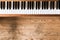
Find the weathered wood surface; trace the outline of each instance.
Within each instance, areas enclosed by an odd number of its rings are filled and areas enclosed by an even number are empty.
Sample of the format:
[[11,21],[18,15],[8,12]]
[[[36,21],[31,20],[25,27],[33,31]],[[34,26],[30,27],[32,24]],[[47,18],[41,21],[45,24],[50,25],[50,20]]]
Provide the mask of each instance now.
[[21,17],[4,17],[6,18],[2,17],[4,18],[0,17],[0,40],[60,40],[60,16],[25,16]]

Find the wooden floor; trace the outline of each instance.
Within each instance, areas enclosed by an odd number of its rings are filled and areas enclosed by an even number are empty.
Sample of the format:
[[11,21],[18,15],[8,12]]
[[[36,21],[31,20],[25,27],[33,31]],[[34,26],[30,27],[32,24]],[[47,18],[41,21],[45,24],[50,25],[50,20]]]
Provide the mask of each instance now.
[[13,17],[0,17],[0,40],[60,40],[60,16],[43,16],[39,15],[41,16],[27,16]]

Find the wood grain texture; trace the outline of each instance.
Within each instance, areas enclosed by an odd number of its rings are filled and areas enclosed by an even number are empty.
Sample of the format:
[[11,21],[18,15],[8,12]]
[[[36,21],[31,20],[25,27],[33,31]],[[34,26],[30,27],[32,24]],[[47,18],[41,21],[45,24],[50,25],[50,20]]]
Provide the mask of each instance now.
[[19,17],[0,17],[0,40],[60,40],[60,16],[21,16]]

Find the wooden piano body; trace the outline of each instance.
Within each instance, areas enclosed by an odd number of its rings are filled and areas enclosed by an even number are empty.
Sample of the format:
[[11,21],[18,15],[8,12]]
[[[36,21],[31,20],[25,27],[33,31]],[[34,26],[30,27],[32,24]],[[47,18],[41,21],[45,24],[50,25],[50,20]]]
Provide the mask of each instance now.
[[[60,15],[52,15],[54,14],[50,15],[44,15],[46,14],[43,15],[39,14],[41,15],[37,14],[39,15],[34,14],[33,16],[33,14],[29,15],[25,14],[0,14],[0,40],[60,40]],[[59,1],[57,0],[0,0],[1,1]]]
[[16,14],[18,15],[13,14],[7,15],[9,14],[5,15],[7,14],[4,15],[0,15],[0,40],[60,40],[60,15],[21,15],[23,14],[20,15]]

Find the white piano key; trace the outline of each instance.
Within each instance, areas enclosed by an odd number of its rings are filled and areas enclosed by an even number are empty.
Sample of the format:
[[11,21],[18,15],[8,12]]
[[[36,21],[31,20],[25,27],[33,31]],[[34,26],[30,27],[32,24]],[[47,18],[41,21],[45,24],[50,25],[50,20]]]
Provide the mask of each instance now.
[[55,3],[54,9],[56,10],[56,0]]
[[27,2],[26,0],[26,5],[25,10],[27,10]]
[[0,10],[0,14],[60,14],[60,10],[54,10],[56,9],[52,10],[40,10],[42,9],[38,10],[34,9],[35,10],[15,10],[11,9],[12,10],[6,10],[2,9],[4,10]]
[[42,1],[40,1],[41,5],[40,6],[41,11],[42,9]]
[[21,10],[21,0],[20,3],[20,9],[18,10]]
[[11,1],[11,8],[13,11],[13,1]]
[[50,2],[49,0],[49,4],[48,7],[49,5],[48,10],[50,10]]
[[5,1],[5,10],[7,10],[7,1]]

